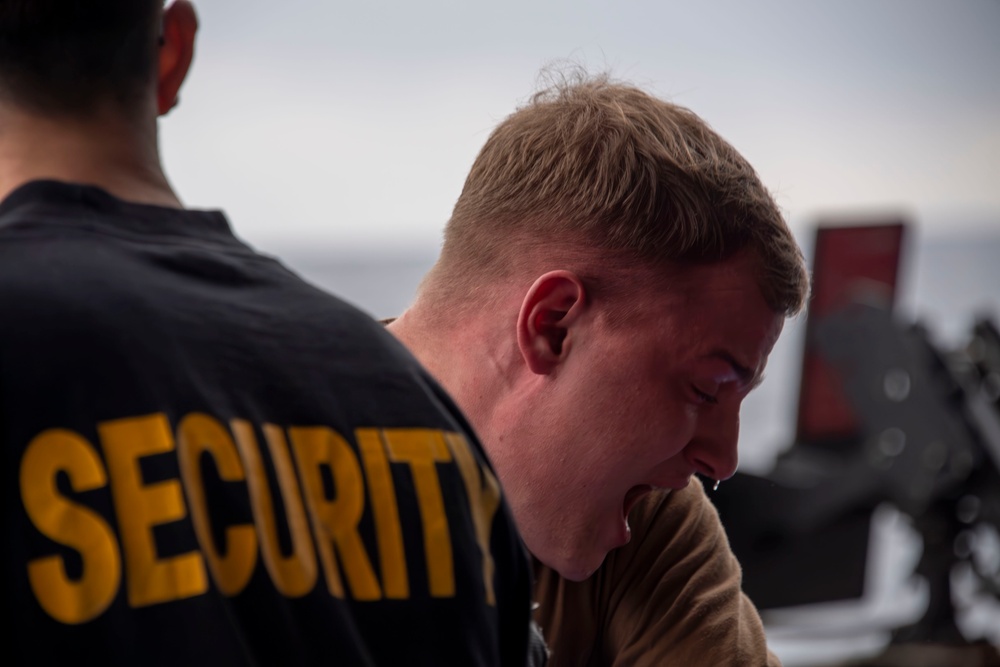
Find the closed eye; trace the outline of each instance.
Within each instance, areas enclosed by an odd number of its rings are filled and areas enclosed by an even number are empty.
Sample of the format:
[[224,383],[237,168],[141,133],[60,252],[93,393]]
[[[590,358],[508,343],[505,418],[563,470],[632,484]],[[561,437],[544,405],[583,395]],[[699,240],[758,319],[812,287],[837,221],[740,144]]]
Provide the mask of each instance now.
[[693,390],[696,396],[700,399],[705,402],[713,405],[718,403],[718,398],[698,389],[696,386],[692,386]]

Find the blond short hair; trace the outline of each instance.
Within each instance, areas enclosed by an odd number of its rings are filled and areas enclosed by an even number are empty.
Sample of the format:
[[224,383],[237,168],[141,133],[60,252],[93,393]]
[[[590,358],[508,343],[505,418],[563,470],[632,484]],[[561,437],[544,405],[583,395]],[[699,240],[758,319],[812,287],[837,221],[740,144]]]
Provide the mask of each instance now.
[[748,248],[759,258],[759,283],[763,296],[775,312],[793,315],[803,307],[810,287],[802,253],[773,199],[747,161],[692,111],[656,98],[629,83],[618,82],[605,75],[591,77],[579,74],[566,77],[537,94],[495,128],[474,163],[446,228],[441,258],[432,274],[434,281],[470,285],[494,279],[514,263],[526,244],[572,243],[655,266],[718,262]]

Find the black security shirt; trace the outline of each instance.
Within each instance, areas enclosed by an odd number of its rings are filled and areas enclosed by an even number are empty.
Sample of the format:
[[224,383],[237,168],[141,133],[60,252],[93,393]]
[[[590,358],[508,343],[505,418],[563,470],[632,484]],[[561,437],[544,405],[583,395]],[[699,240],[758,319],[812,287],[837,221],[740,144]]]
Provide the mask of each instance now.
[[529,620],[529,573],[525,553],[483,450],[450,400],[419,365],[379,324],[236,239],[221,212],[177,210],[122,202],[98,188],[42,181],[21,187],[0,204],[0,443],[3,449],[5,603],[12,626],[4,653],[18,664],[68,663],[206,665],[515,665],[524,660]]

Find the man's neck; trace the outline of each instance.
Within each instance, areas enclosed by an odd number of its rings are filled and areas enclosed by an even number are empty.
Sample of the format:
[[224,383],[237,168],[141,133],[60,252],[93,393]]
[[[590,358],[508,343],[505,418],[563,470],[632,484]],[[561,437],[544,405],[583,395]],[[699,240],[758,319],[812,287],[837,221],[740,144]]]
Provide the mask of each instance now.
[[485,442],[493,431],[497,408],[510,381],[511,366],[509,356],[512,351],[504,348],[504,342],[489,325],[489,318],[464,317],[460,323],[439,315],[440,311],[425,303],[418,297],[416,303],[387,327],[410,351],[455,400]]
[[0,201],[20,185],[35,180],[56,180],[97,186],[126,201],[180,208],[182,204],[172,190],[160,166],[156,134],[155,119],[149,127],[123,121],[113,113],[95,114],[87,119],[50,117],[29,113],[5,105],[0,107]]
[[419,304],[414,304],[411,308],[389,322],[386,327],[450,393],[454,394],[453,386],[458,384],[461,378],[459,374],[463,365],[453,356],[452,363],[448,363],[448,357],[442,353],[442,346],[448,347],[451,341],[448,333],[441,328],[430,326]]

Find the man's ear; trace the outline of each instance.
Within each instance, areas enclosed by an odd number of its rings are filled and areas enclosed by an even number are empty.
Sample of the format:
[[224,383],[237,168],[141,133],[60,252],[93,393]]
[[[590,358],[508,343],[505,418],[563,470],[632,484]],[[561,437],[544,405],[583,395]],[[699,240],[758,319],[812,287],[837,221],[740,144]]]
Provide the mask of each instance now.
[[525,295],[520,310],[517,325],[518,345],[523,358],[531,371],[537,374],[549,374],[566,358],[573,343],[574,327],[588,307],[586,291],[580,277],[569,271],[560,270],[546,273],[538,278]]
[[197,16],[193,6],[189,0],[176,0],[163,10],[162,29],[162,36],[159,54],[157,93],[158,111],[161,116],[167,113],[178,103],[178,95],[193,60],[195,37],[198,27]]

